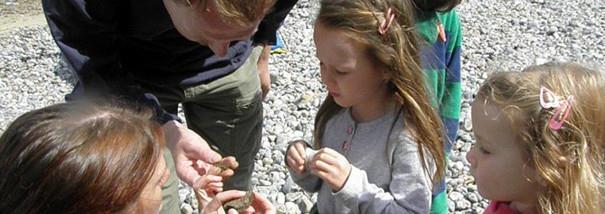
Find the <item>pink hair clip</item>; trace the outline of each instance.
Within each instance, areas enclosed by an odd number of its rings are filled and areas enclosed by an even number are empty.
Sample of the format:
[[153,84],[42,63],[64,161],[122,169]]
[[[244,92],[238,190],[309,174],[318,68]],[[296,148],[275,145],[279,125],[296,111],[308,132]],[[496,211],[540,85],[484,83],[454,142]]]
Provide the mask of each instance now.
[[572,108],[572,104],[574,97],[572,96],[568,96],[567,99],[561,100],[556,94],[545,87],[541,87],[540,92],[540,104],[542,108],[547,109],[555,109],[554,113],[549,121],[549,127],[554,130],[560,130],[565,122],[570,113]]
[[445,35],[445,30],[442,23],[440,22],[442,21],[438,21],[437,26],[438,38],[443,42],[447,42],[446,33]]
[[388,9],[385,15],[385,19],[380,25],[378,29],[378,31],[381,35],[385,35],[388,30],[390,27],[395,17],[395,13],[393,12],[392,8],[388,8]]

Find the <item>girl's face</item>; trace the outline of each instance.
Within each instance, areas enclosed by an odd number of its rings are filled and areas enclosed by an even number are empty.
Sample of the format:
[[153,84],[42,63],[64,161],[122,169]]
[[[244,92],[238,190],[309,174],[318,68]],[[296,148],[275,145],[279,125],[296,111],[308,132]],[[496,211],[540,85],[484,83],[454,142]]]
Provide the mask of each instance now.
[[155,169],[154,173],[149,181],[146,185],[138,201],[139,203],[139,208],[145,212],[142,213],[159,213],[161,208],[162,200],[162,188],[167,181],[169,177],[170,173],[166,165],[164,157],[160,153],[160,157]]
[[528,158],[526,154],[523,150],[507,116],[502,112],[500,108],[492,104],[486,104],[483,98],[477,98],[472,105],[472,122],[476,143],[466,156],[471,165],[471,173],[475,179],[479,192],[483,197],[493,201],[516,202],[535,204],[537,203],[537,194],[540,185],[536,180],[536,174],[534,169],[528,165]]
[[388,75],[381,66],[375,65],[367,54],[365,48],[341,31],[329,28],[318,22],[315,25],[314,38],[316,49],[316,55],[320,62],[321,81],[326,85],[328,91],[333,97],[337,104],[343,107],[363,108],[369,105],[374,105],[384,103],[384,99],[389,95],[387,87]]

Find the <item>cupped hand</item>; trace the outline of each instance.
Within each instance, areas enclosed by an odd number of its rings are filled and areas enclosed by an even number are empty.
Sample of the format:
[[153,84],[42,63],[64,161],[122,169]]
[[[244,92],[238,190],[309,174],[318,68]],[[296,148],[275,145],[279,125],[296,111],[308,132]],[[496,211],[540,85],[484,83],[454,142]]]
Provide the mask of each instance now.
[[[208,205],[202,208],[200,214],[216,214],[221,213],[222,207],[225,203],[245,196],[247,192],[235,190],[230,190],[223,192],[219,193],[212,199]],[[270,202],[269,200],[257,193],[254,193],[253,198],[252,205],[243,211],[241,213],[247,213],[270,214],[275,214],[276,210]],[[233,209],[228,211],[228,213],[238,213]]]
[[298,174],[302,174],[305,170],[305,161],[306,155],[305,150],[307,146],[306,145],[303,141],[296,141],[298,142],[294,142],[289,146],[286,157],[286,163],[288,167]]
[[343,155],[332,149],[328,148],[323,148],[317,152],[309,165],[311,173],[317,176],[321,179],[332,188],[332,190],[336,192],[341,190],[347,180],[351,170],[351,165],[347,159]]
[[205,140],[204,140],[197,134],[183,125],[175,121],[169,121],[161,127],[164,129],[167,144],[173,156],[178,177],[189,185],[194,186],[195,182],[199,180],[201,176],[205,175],[211,167],[213,162],[214,163],[221,160],[221,156],[210,148]]

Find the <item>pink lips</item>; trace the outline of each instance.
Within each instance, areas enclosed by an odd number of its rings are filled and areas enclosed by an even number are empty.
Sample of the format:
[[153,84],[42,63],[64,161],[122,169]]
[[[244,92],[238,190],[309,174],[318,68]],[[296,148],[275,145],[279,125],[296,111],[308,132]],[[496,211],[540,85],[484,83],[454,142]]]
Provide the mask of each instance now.
[[339,93],[331,92],[330,90],[329,94],[333,97],[338,97],[341,95]]

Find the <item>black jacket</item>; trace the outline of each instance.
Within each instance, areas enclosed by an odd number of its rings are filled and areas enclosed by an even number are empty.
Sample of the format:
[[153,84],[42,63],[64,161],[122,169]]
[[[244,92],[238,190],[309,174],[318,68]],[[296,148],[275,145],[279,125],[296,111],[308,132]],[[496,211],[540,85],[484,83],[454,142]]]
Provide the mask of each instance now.
[[275,44],[276,30],[298,0],[278,0],[271,13],[266,16],[260,24],[257,32],[249,41],[238,41],[231,44],[226,58],[218,59],[209,48],[187,40],[175,29],[161,0],[42,0],[43,8],[53,37],[73,70],[77,71],[79,82],[72,94],[76,97],[82,95],[115,95],[151,104],[157,109],[161,122],[178,118],[174,115],[167,114],[160,107],[154,95],[140,88],[140,84],[167,87],[185,87],[211,81],[235,71],[248,57],[255,43]]

